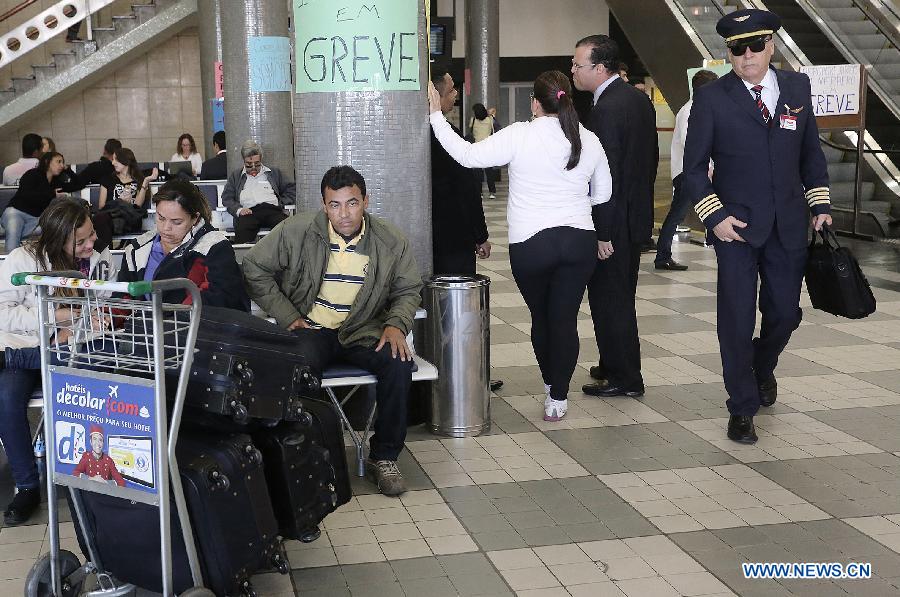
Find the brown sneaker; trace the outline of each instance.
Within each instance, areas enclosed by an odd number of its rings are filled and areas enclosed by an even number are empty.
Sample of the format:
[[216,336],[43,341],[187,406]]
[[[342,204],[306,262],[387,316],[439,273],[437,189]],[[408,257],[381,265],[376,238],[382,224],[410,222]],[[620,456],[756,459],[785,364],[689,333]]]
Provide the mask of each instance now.
[[396,461],[383,460],[375,461],[368,459],[366,461],[366,476],[371,482],[375,483],[382,494],[388,496],[398,496],[407,491],[405,481],[397,465]]

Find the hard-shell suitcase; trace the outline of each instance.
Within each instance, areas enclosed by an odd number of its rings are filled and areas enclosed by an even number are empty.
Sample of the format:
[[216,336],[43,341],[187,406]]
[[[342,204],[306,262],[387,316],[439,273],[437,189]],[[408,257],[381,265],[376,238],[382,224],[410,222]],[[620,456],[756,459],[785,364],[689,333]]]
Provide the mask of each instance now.
[[[179,438],[177,449],[180,472],[205,586],[219,596],[254,595],[249,578],[259,570],[274,568],[285,574],[288,570],[264,478],[262,457],[246,434]],[[81,492],[85,513],[86,532],[92,536],[101,568],[118,579],[152,591],[161,592],[158,508],[100,494]],[[182,592],[193,585],[177,514],[173,506],[172,528],[173,578],[176,592]],[[84,556],[89,557],[80,526],[75,524]]]
[[187,417],[196,410],[228,416],[235,422],[297,420],[301,412],[299,398],[317,396],[320,386],[318,376],[310,369],[294,335],[272,323],[247,313],[223,308],[203,308],[186,397]]
[[281,535],[286,538],[310,541],[318,537],[318,523],[352,497],[340,421],[331,404],[322,401],[302,399],[303,415],[298,422],[284,422],[273,428],[254,434],[254,441],[263,453],[266,477]]

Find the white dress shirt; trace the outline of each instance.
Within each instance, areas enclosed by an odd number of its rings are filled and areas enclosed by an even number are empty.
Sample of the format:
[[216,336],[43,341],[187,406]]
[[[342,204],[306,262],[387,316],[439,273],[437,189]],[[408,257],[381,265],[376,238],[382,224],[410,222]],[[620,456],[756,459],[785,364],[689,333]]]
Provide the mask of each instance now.
[[248,175],[245,168],[246,179],[245,183],[241,191],[239,200],[242,208],[252,208],[260,204],[267,203],[275,206],[279,206],[278,197],[269,180],[265,173],[272,171],[269,168],[263,165],[259,173],[255,176]]
[[195,176],[199,175],[200,171],[202,167],[203,159],[201,154],[195,152],[190,154],[189,158],[184,158],[181,154],[177,153],[172,156],[169,161],[173,162],[190,161],[192,165],[192,169]]
[[619,74],[615,74],[601,84],[594,92],[592,105],[596,104],[600,96],[609,86],[612,82],[620,78]]
[[518,122],[501,129],[484,140],[473,145],[456,134],[441,112],[431,113],[430,119],[436,137],[451,157],[466,168],[483,168],[509,165],[508,236],[510,243],[523,242],[545,229],[563,226],[587,230],[594,230],[590,206],[607,202],[611,195],[612,182],[606,155],[596,135],[579,125],[582,151],[578,165],[570,171],[565,169],[571,153],[571,145],[563,132],[558,119],[550,116],[540,117],[528,122]]
[[[776,113],[779,94],[779,88],[777,78],[773,69],[769,68],[764,77],[760,83],[763,87],[761,94],[763,102],[766,106],[773,119]],[[754,101],[756,100],[756,96],[752,88],[754,84],[742,79],[743,82]]]
[[21,177],[28,171],[38,166],[39,159],[35,158],[19,158],[18,161],[6,167],[3,172],[3,184],[9,186],[17,186]]

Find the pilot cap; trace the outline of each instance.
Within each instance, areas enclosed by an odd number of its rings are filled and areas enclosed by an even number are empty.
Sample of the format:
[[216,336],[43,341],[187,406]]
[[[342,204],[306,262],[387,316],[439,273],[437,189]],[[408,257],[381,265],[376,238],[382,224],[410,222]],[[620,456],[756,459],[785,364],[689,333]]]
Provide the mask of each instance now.
[[726,43],[744,39],[749,39],[774,34],[781,26],[781,20],[779,16],[771,12],[757,9],[745,9],[735,11],[721,18],[716,25],[716,30],[724,39]]

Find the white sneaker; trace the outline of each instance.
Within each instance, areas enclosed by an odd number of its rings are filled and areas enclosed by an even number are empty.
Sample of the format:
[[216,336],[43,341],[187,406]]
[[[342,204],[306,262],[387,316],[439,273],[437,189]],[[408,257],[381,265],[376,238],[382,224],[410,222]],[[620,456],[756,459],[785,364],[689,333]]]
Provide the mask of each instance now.
[[549,404],[545,406],[544,421],[553,422],[561,420],[565,415],[567,411],[567,400],[558,401],[550,399]]
[[496,195],[492,193],[489,195],[489,199],[496,199]]
[[551,400],[550,396],[551,386],[547,384],[544,384],[545,392],[545,403],[544,401],[545,410],[549,405]]

